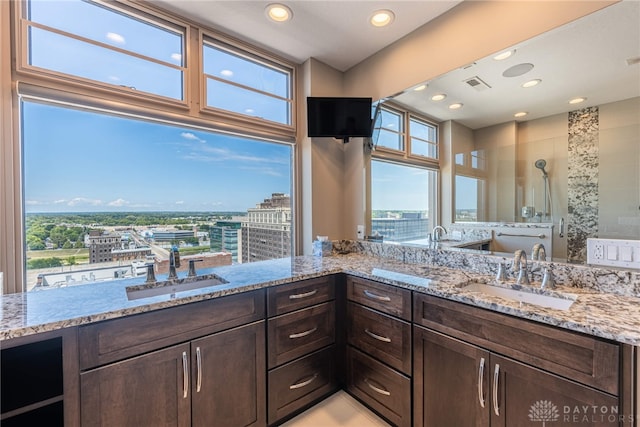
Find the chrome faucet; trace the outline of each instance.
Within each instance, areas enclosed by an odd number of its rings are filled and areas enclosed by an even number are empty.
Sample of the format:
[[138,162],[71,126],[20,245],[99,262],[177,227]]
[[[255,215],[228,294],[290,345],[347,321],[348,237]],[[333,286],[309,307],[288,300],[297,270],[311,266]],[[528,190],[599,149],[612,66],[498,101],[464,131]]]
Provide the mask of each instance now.
[[535,243],[532,249],[532,260],[539,260],[546,261],[546,251],[544,245],[541,243]]
[[170,250],[169,259],[169,271],[168,280],[172,280],[177,278],[176,266],[175,257],[173,250]]
[[530,285],[527,269],[527,261],[526,252],[523,250],[516,250],[514,256],[514,263],[513,267],[515,271],[515,269],[520,269],[517,277],[516,284],[521,285]]
[[[440,241],[442,234],[447,234],[447,230],[442,226],[438,225],[433,228],[433,229],[430,235],[432,240],[436,242]],[[441,231],[441,234],[437,233],[438,230]]]

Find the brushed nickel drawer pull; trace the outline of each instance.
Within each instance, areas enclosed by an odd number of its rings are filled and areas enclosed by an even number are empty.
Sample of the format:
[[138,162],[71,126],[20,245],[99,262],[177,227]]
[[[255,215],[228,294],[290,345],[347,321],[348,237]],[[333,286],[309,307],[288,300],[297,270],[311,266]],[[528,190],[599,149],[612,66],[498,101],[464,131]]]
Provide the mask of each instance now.
[[391,338],[386,337],[378,335],[372,332],[367,329],[365,329],[364,332],[370,336],[375,339],[386,343],[390,343],[391,342]]
[[311,329],[303,332],[291,334],[290,333],[289,338],[292,339],[301,338],[307,336],[311,334],[317,330],[317,327],[315,327]]
[[300,299],[308,297],[315,295],[318,291],[317,290],[314,290],[304,293],[289,295],[289,299],[291,300]]
[[186,351],[182,353],[183,371],[183,398],[187,398],[188,396],[189,380],[189,371],[187,355]]
[[363,290],[364,295],[372,299],[388,302],[391,301],[391,298],[387,296],[381,296],[374,293],[370,291],[365,289],[366,290]]
[[364,381],[371,389],[378,393],[386,396],[390,396],[391,394],[392,393],[384,389],[378,387],[370,383],[368,379],[366,378],[365,377]]
[[298,389],[306,386],[312,383],[318,376],[318,374],[314,374],[307,380],[294,384],[290,385],[289,388],[291,390]]
[[482,408],[485,408],[485,399],[483,390],[485,361],[484,357],[480,359],[477,385],[478,383],[478,397],[480,404]]
[[496,364],[494,369],[493,390],[493,407],[494,413],[498,416],[500,416],[498,401],[498,390],[499,374],[500,368],[499,364]]
[[202,357],[200,347],[196,347],[196,353],[197,371],[196,392],[200,392],[201,391],[202,379]]

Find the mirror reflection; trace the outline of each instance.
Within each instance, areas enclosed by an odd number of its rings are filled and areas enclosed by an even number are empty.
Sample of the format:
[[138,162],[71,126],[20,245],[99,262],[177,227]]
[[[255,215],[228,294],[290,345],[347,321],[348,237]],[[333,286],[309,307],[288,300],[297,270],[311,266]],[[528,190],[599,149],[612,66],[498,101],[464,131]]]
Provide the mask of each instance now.
[[[443,224],[456,227],[509,223],[550,227],[553,259],[586,262],[586,239],[590,237],[625,239],[640,239],[640,2],[619,2],[590,15],[440,77],[405,91],[391,101],[428,116],[440,122],[441,141],[445,141],[442,161],[449,164],[442,172],[443,192],[452,191],[452,206],[442,206]],[[463,104],[460,108],[450,109],[451,104]]]

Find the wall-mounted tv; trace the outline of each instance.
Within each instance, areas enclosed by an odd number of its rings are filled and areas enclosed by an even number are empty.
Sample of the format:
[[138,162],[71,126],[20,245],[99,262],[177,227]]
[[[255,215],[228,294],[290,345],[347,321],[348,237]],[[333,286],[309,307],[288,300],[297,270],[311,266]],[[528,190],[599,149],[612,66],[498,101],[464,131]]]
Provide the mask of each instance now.
[[348,142],[350,137],[370,137],[372,130],[372,98],[340,97],[307,97],[307,121],[309,137],[333,137]]

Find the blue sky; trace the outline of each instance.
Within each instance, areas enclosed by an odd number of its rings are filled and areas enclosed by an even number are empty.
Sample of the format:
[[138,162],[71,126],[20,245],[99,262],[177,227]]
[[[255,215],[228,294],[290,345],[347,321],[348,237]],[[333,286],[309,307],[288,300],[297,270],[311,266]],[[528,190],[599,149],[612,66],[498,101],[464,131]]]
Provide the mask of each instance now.
[[25,198],[26,212],[172,211],[244,211],[276,192],[290,193],[292,148],[286,145],[249,140],[189,129],[146,122],[34,103],[24,102],[23,107],[24,120],[23,139]]

